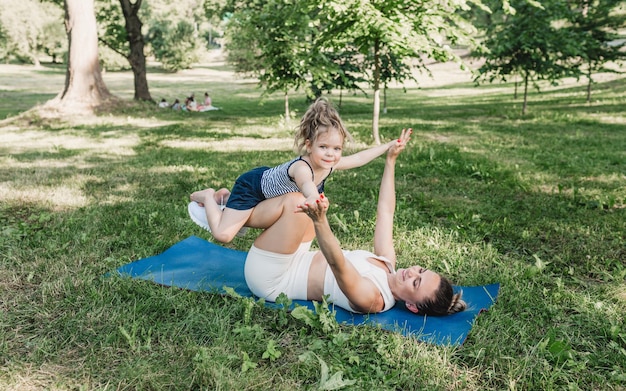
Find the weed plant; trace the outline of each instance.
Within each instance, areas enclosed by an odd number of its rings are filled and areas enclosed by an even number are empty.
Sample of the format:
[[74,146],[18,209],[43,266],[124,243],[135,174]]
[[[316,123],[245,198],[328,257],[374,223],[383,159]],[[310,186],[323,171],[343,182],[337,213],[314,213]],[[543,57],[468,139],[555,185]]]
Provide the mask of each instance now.
[[[182,290],[124,278],[103,276],[121,265],[161,252],[190,235],[212,238],[189,220],[186,209],[189,193],[205,187],[229,187],[241,172],[259,165],[275,165],[290,157],[293,129],[308,103],[297,93],[290,99],[295,120],[284,119],[282,96],[261,97],[251,82],[202,74],[152,75],[151,90],[156,100],[204,92],[198,81],[208,82],[217,112],[189,113],[158,109],[152,104],[129,104],[91,118],[50,119],[31,113],[15,116],[59,93],[64,70],[4,66],[1,75],[0,127],[0,390],[294,390],[298,389],[395,390],[624,390],[626,386],[626,92],[626,78],[615,78],[595,86],[594,103],[585,104],[585,85],[572,83],[531,95],[528,116],[519,115],[521,102],[513,99],[512,84],[474,88],[469,82],[437,88],[389,89],[388,111],[381,119],[382,140],[394,138],[404,126],[414,128],[412,141],[398,161],[395,241],[401,267],[417,264],[445,273],[458,285],[501,283],[500,297],[490,311],[479,316],[465,344],[459,347],[433,346],[371,327],[349,327],[337,324],[324,302],[313,312],[292,314],[267,308],[253,299]],[[384,163],[382,157],[360,169],[334,173],[327,184],[332,226],[345,249],[371,249],[377,190]],[[368,98],[343,94],[340,111],[355,139],[354,150],[371,144],[371,110]],[[124,98],[132,97],[128,73],[107,73],[104,78],[112,92]],[[227,246],[246,251],[259,231],[250,230],[248,235]]]

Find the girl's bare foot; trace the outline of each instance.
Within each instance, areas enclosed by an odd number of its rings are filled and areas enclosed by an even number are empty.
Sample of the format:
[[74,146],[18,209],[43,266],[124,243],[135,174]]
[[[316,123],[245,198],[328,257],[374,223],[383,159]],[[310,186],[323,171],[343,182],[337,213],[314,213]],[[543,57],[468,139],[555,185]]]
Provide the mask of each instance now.
[[229,190],[225,188],[218,189],[215,193],[214,197],[218,205],[225,205],[230,195],[231,194]]
[[208,188],[203,190],[194,192],[190,196],[190,200],[193,201],[197,202],[200,206],[204,206],[204,205],[208,199],[209,200],[212,196],[214,200],[215,198],[216,191],[212,188]]

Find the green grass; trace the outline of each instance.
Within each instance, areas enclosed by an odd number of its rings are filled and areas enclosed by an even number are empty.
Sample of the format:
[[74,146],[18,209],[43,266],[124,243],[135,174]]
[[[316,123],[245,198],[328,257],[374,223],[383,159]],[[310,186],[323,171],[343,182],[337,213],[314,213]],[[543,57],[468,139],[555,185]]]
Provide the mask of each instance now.
[[[513,85],[492,85],[475,88],[469,82],[388,92],[389,112],[381,118],[381,136],[386,140],[396,137],[402,126],[415,129],[411,145],[398,161],[396,236],[400,267],[416,263],[444,272],[461,286],[501,282],[501,293],[493,309],[479,317],[463,347],[433,347],[395,334],[364,327],[343,327],[332,322],[323,307],[315,316],[319,324],[308,326],[284,312],[267,309],[252,300],[172,289],[149,283],[102,275],[126,263],[158,253],[190,235],[211,238],[187,219],[188,193],[207,186],[230,187],[238,174],[256,165],[272,165],[289,158],[293,125],[284,125],[282,95],[261,99],[254,83],[224,77],[225,67],[211,66],[174,75],[154,72],[149,80],[153,98],[174,98],[209,90],[220,112],[178,113],[136,103],[93,118],[53,120],[30,114],[18,119],[16,115],[55,96],[63,85],[64,69],[1,66],[0,85],[0,149],[0,389],[197,390],[272,390],[331,389],[330,375],[342,389],[437,390],[622,390],[626,388],[626,147],[626,78],[607,79],[595,86],[593,103],[585,104],[585,84],[571,82],[530,95],[529,115],[521,117],[521,101],[512,99]],[[376,191],[384,163],[381,158],[363,168],[333,174],[327,186],[334,230],[345,248],[371,248]],[[344,95],[341,113],[359,146],[370,143],[371,110],[367,97]],[[113,93],[129,100],[133,94],[130,74],[108,72],[104,78]],[[295,93],[290,104],[298,118],[308,106],[303,97]],[[227,246],[246,251],[254,237],[254,230]]]

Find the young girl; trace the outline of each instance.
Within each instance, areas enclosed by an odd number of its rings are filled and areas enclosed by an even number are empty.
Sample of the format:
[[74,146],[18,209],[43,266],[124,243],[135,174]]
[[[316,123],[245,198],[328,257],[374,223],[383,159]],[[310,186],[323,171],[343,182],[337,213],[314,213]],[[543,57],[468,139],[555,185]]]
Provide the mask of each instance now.
[[344,143],[350,136],[337,111],[324,99],[319,99],[308,108],[301,121],[295,137],[295,144],[300,156],[273,168],[259,167],[245,173],[238,178],[231,192],[226,189],[215,190],[211,188],[191,193],[188,209],[191,219],[197,224],[212,233],[213,237],[220,242],[228,243],[235,237],[246,224],[255,206],[265,199],[277,197],[292,192],[302,192],[308,204],[315,205],[324,189],[325,181],[334,170],[345,170],[362,166],[384,153],[392,146],[401,141],[398,139],[342,158]]

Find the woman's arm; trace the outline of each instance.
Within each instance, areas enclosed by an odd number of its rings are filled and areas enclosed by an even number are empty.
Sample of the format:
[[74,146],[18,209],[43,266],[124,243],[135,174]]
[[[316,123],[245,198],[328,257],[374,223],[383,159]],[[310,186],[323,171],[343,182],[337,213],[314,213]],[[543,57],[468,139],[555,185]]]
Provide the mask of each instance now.
[[374,236],[374,251],[377,255],[384,256],[392,262],[395,269],[396,257],[393,239],[393,225],[396,202],[395,181],[395,167],[396,159],[410,139],[411,129],[403,129],[402,133],[398,142],[388,150],[383,175],[381,180],[377,210],[376,224]]
[[316,204],[317,207],[310,208],[306,203],[298,207],[300,211],[304,212],[312,219],[319,247],[324,257],[331,269],[340,288],[349,300],[351,305],[355,310],[366,313],[372,313],[381,311],[384,307],[384,301],[377,287],[368,279],[364,278],[352,264],[345,257],[339,243],[331,229],[326,214],[329,204],[327,199],[323,197]]

